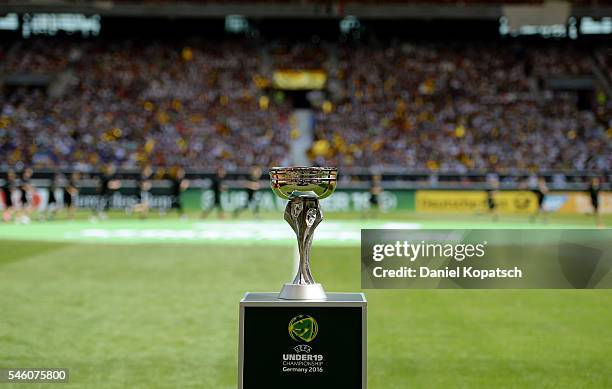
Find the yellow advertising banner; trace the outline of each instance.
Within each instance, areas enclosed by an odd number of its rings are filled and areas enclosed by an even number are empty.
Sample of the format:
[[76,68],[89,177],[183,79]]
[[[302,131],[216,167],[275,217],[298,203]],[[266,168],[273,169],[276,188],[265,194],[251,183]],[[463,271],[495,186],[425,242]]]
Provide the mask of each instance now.
[[[417,212],[468,213],[484,212],[488,210],[487,203],[487,195],[485,191],[438,190],[418,190],[415,196],[415,208]],[[537,209],[537,198],[532,192],[526,191],[499,191],[494,194],[494,199],[496,206],[496,210],[501,213],[534,213]]]
[[450,191],[442,190],[438,191],[418,190],[415,195],[415,210],[418,212],[438,212],[445,213],[462,212],[471,213],[479,210],[481,211],[486,209],[486,193],[478,191]]
[[[486,191],[448,190],[417,190],[415,196],[415,210],[419,212],[460,213],[475,213],[488,211]],[[543,206],[544,211],[570,214],[584,214],[593,212],[590,198],[586,192],[551,192],[546,196]],[[535,213],[538,208],[536,195],[530,191],[497,191],[493,196],[497,212],[508,214],[524,214]],[[599,206],[601,214],[612,214],[612,192],[601,192],[599,198]]]
[[273,82],[275,87],[280,89],[295,90],[307,90],[311,89],[316,90],[321,89],[324,87],[327,80],[327,75],[325,71],[321,70],[278,70],[273,73]]

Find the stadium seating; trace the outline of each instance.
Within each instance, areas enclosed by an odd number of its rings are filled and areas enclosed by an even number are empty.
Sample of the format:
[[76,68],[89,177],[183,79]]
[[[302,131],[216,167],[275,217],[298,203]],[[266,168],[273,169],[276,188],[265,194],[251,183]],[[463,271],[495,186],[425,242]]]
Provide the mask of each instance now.
[[[502,45],[479,43],[364,43],[350,47],[335,43],[256,42],[246,39],[206,41],[194,39],[159,42],[122,41],[118,43],[46,38],[4,44],[0,50],[0,74],[28,74],[63,75],[65,93],[55,99],[39,88],[11,86],[0,98],[2,109],[0,125],[0,153],[8,157],[2,161],[7,168],[19,162],[40,167],[74,167],[90,171],[109,161],[120,167],[136,167],[146,162],[161,166],[178,164],[195,168],[207,168],[221,164],[230,170],[258,164],[266,166],[286,163],[288,145],[292,134],[291,103],[288,95],[270,87],[271,72],[277,68],[324,69],[329,76],[324,102],[315,104],[317,146],[311,153],[316,163],[347,167],[371,167],[458,171],[498,169],[532,171],[539,169],[611,169],[610,110],[601,115],[578,109],[577,93],[548,90],[540,80],[548,76],[581,75],[592,73],[590,55],[573,46],[533,47],[526,44]],[[608,63],[602,50],[595,52],[599,62]]]

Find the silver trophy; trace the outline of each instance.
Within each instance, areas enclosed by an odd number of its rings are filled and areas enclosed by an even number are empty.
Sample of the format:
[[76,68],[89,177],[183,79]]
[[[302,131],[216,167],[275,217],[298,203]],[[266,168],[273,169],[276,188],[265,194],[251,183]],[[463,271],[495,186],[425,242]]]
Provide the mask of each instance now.
[[287,300],[325,300],[327,297],[322,286],[314,281],[310,268],[310,257],[313,234],[316,227],[323,219],[319,201],[331,195],[335,190],[337,183],[337,168],[327,167],[274,167],[269,170],[272,190],[280,197],[289,200],[285,209],[284,218],[296,233],[300,258],[297,273],[292,283],[285,283],[278,297]]

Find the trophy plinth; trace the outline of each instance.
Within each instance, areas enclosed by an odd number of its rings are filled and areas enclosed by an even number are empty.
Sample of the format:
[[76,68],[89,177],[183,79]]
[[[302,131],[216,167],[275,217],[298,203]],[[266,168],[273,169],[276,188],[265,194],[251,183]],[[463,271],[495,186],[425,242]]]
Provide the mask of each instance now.
[[319,200],[327,197],[333,193],[336,187],[337,179],[337,168],[321,167],[289,167],[287,168],[270,168],[270,174],[271,186],[273,190],[279,197],[289,200],[285,209],[284,218],[292,228],[296,234],[300,259],[297,273],[292,283],[286,283],[279,294],[279,299],[298,300],[323,300],[327,298],[322,286],[314,281],[310,268],[310,258],[311,248],[314,231],[323,218],[320,206]]

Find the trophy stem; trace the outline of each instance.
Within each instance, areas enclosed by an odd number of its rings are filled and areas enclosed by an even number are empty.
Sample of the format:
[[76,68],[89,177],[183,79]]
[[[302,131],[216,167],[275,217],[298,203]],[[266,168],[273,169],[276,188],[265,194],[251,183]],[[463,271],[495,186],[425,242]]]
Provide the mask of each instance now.
[[285,210],[284,217],[296,234],[300,259],[297,273],[291,284],[285,284],[279,296],[282,299],[325,299],[326,296],[321,285],[315,282],[311,273],[310,266],[310,258],[312,242],[314,231],[323,218],[319,202],[316,196],[305,194],[299,194],[290,198]]

